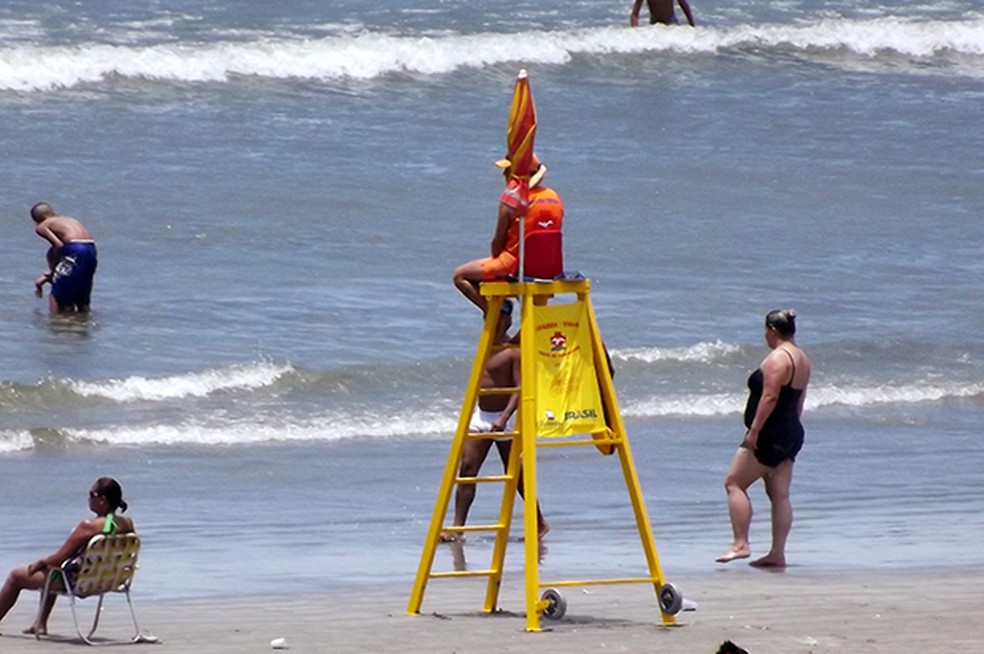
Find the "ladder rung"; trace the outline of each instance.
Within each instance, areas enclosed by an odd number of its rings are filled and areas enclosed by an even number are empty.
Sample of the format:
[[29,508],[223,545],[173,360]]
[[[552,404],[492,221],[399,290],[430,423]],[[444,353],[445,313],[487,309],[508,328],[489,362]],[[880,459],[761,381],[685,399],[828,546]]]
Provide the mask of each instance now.
[[600,439],[596,440],[593,439],[589,440],[559,440],[555,441],[541,440],[536,440],[536,447],[554,447],[577,446],[615,444],[620,444],[622,440],[608,439]]
[[488,570],[462,571],[450,571],[432,572],[428,575],[431,578],[469,577],[484,576],[491,576],[497,572],[490,569]]
[[515,438],[519,436],[519,432],[514,431],[512,432],[469,432],[466,434],[466,438],[474,440],[483,440],[497,438]]
[[503,482],[513,479],[512,475],[499,475],[495,476],[467,477],[455,477],[455,484],[476,484],[480,483]]
[[539,581],[540,587],[548,587],[552,586],[557,587],[577,586],[600,585],[630,584],[633,583],[648,583],[659,584],[659,579],[651,577],[635,577],[631,578],[595,579],[556,581]]
[[503,529],[503,524],[492,524],[490,525],[479,525],[445,526],[442,531],[462,533],[463,532],[496,531]]
[[478,396],[488,396],[511,395],[515,394],[519,392],[519,387],[491,387],[479,389]]

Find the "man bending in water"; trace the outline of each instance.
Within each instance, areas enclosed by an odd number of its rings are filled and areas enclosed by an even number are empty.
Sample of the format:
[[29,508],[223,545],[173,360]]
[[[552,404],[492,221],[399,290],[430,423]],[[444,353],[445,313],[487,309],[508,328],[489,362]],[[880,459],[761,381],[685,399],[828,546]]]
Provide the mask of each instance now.
[[35,230],[36,234],[50,243],[47,258],[49,270],[35,281],[35,295],[42,297],[44,284],[51,283],[52,287],[49,298],[49,305],[52,313],[77,311],[84,314],[89,311],[93,279],[97,265],[96,246],[89,231],[75,218],[58,215],[49,204],[42,202],[35,205],[30,212],[36,225]]

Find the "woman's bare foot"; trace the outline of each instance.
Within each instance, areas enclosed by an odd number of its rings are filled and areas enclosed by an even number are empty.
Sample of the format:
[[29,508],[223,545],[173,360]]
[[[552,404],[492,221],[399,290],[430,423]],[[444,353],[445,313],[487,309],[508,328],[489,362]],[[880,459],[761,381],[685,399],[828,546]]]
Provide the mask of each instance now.
[[749,565],[753,567],[768,568],[782,568],[786,567],[786,563],[784,555],[775,555],[770,553],[760,558],[749,562]]
[[465,539],[463,534],[456,532],[448,531],[444,531],[439,535],[438,542],[443,543],[463,543]]
[[44,636],[48,634],[46,626],[42,626],[36,629],[34,625],[32,625],[26,629],[22,632],[23,634]]
[[715,561],[719,563],[729,563],[735,560],[750,558],[750,551],[747,547],[739,548],[732,547],[724,554],[716,558]]

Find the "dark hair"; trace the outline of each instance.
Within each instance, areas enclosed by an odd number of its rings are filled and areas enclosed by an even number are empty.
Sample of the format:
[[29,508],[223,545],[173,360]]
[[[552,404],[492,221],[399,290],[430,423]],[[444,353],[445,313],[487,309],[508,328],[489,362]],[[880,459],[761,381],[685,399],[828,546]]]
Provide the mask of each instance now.
[[101,496],[105,498],[113,510],[118,508],[123,512],[127,511],[128,506],[122,495],[122,488],[118,481],[110,477],[101,477],[94,484],[96,490]]
[[39,202],[32,207],[30,211],[30,215],[35,222],[39,222],[55,214],[55,213],[51,206],[46,202]]
[[784,336],[791,336],[795,335],[796,329],[795,321],[796,313],[793,309],[776,309],[771,311],[766,315],[765,324],[767,328],[772,328]]

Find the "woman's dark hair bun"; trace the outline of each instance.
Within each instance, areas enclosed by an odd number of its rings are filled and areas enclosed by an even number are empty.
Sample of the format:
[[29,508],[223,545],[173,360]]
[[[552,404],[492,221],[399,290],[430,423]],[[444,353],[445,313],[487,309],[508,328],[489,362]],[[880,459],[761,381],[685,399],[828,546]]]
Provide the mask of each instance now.
[[766,316],[766,326],[774,329],[784,336],[791,336],[795,334],[796,330],[795,320],[796,316],[796,312],[792,309],[776,309],[769,312]]

